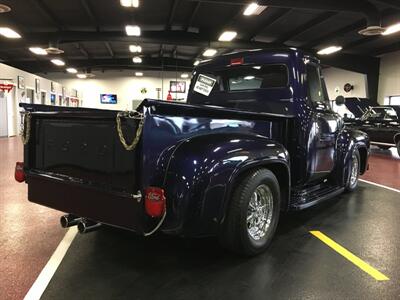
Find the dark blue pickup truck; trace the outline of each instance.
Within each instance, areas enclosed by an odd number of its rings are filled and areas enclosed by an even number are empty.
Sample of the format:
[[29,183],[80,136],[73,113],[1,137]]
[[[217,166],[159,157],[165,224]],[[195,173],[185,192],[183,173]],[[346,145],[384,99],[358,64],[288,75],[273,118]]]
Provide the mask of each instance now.
[[135,111],[126,112],[103,110],[25,105],[23,140],[24,144],[24,163],[17,163],[15,176],[18,181],[27,181],[29,200],[68,213],[60,219],[64,227],[76,225],[81,233],[98,229],[103,224],[124,228],[147,236],[157,231],[168,234],[184,236],[199,236],[218,235],[222,244],[233,251],[246,255],[254,255],[266,249],[274,235],[281,212],[303,209],[356,188],[359,174],[363,174],[368,168],[369,140],[365,133],[346,129],[340,116],[331,110],[325,86],[317,59],[295,49],[269,49],[229,54],[202,63],[194,70],[187,105],[146,99]]

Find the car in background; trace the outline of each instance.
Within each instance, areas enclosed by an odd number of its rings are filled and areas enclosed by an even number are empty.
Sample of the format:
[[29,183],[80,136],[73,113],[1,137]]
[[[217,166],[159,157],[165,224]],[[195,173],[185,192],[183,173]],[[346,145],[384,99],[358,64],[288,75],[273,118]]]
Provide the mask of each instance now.
[[400,120],[399,115],[395,108],[390,106],[378,106],[376,107],[371,107],[358,119],[345,119],[345,123],[349,128],[360,130],[368,134],[370,138],[370,143],[377,146],[382,149],[386,150],[392,147],[396,147],[400,157]]

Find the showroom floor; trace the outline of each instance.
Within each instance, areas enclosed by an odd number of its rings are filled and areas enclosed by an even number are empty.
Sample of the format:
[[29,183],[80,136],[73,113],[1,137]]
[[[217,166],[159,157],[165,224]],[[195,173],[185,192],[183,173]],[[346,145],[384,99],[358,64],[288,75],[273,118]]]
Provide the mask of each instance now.
[[[250,259],[239,258],[221,249],[215,239],[184,239],[160,236],[145,239],[125,231],[109,228],[83,236],[77,235],[44,293],[42,299],[150,299],[202,299],[206,298],[251,299],[361,299],[394,299],[400,296],[400,252],[400,231],[400,198],[398,192],[363,182],[355,193],[342,195],[317,207],[300,212],[283,215],[278,229],[278,233],[269,250],[260,256]],[[22,146],[18,138],[0,140],[0,229],[0,268],[6,275],[0,283],[0,299],[21,299],[29,289],[65,234],[58,222],[61,213],[30,203],[26,199],[26,185],[14,182],[13,175],[15,162],[22,158]],[[370,162],[370,171],[362,178],[400,190],[400,159],[394,151],[382,151],[374,149]],[[379,281],[336,252],[310,233],[310,231],[320,231],[390,279]]]

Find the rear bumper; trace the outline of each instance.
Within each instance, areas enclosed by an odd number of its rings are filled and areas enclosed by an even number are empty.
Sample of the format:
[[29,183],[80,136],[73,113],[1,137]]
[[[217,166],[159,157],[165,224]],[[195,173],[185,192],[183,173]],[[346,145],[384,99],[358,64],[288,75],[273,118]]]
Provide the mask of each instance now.
[[108,191],[78,183],[70,182],[57,178],[42,174],[38,174],[29,172],[26,178],[28,185],[28,197],[29,201],[81,217],[105,224],[134,231],[140,235],[151,228],[154,221],[144,213],[143,199],[135,199],[130,195],[126,193],[119,193],[112,191]]

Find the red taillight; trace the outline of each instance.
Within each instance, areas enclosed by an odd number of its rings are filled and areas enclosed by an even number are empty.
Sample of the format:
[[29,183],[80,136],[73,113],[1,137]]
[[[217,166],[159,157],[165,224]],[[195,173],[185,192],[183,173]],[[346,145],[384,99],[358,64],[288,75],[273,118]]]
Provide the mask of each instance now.
[[161,217],[163,214],[165,210],[166,200],[163,189],[156,187],[148,187],[145,191],[145,205],[146,213],[152,217]]
[[240,58],[232,58],[230,62],[230,65],[242,65],[244,62],[244,58],[242,57]]
[[23,182],[25,181],[24,164],[23,162],[18,162],[16,163],[15,172],[15,180],[18,182]]

